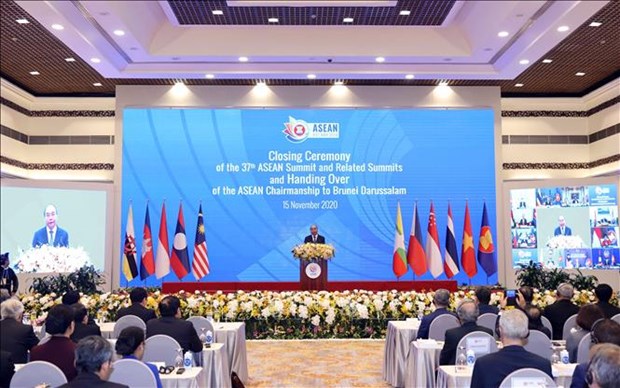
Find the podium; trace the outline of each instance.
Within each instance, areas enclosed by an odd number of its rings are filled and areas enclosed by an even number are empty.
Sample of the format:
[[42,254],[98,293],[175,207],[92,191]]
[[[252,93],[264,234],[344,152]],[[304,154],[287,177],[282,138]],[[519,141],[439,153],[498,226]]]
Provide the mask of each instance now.
[[304,260],[299,260],[300,264],[300,278],[301,290],[307,291],[320,290],[326,290],[328,273],[328,260],[317,258],[318,259]]

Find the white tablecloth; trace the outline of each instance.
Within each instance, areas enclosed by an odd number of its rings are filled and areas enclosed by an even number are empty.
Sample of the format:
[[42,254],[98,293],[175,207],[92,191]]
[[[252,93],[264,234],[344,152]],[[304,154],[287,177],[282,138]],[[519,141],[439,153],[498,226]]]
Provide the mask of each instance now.
[[[453,388],[468,387],[470,386],[473,369],[474,368],[466,367],[461,370],[457,370],[455,366],[448,366],[444,365],[439,367],[437,378],[437,388]],[[552,371],[555,381],[558,386],[569,387],[572,379],[573,372],[577,364],[554,364],[552,367]]]
[[387,328],[384,357],[383,366],[383,379],[391,385],[397,387],[401,387],[405,385],[407,358],[409,354],[410,343],[416,338],[419,325],[418,319],[409,321],[389,321]]
[[231,387],[230,369],[228,355],[226,351],[226,345],[221,343],[213,343],[210,348],[205,348],[202,353],[203,361],[204,377],[200,386],[219,388],[227,388]]
[[435,371],[438,364],[439,366],[439,356],[443,346],[443,342],[431,340],[419,340],[411,342],[406,368],[406,372],[405,387],[410,388],[435,387]]
[[247,356],[245,332],[245,322],[220,322],[218,323],[214,323],[215,333],[215,342],[226,344],[225,349],[228,355],[228,359],[230,367],[230,372],[234,371],[244,383],[248,383],[248,375]]
[[104,322],[99,324],[99,325],[101,332],[102,337],[107,339],[111,339],[114,337],[113,334],[114,330],[115,322]]

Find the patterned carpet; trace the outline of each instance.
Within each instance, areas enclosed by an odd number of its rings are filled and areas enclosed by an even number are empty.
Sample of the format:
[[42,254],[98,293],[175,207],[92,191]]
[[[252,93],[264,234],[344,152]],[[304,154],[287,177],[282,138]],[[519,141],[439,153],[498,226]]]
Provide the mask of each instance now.
[[390,387],[382,379],[382,367],[384,346],[385,340],[248,340],[247,346],[250,380],[246,386],[251,388],[258,387],[371,387]]

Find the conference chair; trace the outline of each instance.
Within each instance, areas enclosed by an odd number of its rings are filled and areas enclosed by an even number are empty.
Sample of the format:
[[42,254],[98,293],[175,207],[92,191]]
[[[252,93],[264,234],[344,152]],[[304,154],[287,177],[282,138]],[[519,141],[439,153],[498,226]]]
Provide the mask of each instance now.
[[543,326],[549,329],[551,336],[552,339],[553,337],[553,327],[549,319],[544,316],[541,316],[541,320],[543,324]]
[[495,328],[498,317],[498,315],[496,314],[490,313],[487,313],[480,315],[477,320],[478,325],[489,329],[493,332],[495,332]]
[[442,314],[433,319],[430,325],[429,330],[429,339],[434,339],[437,341],[445,341],[445,332],[450,329],[455,328],[460,326],[460,323],[456,317],[450,314]]
[[614,315],[611,319],[616,322],[619,323],[620,323],[620,314],[615,314],[617,315]]
[[131,388],[154,387],[156,386],[156,380],[154,375],[147,365],[140,361],[132,359],[122,359],[113,363],[113,370],[108,380],[109,381],[129,386]]
[[567,319],[563,327],[563,332],[562,339],[565,340],[567,339],[570,333],[573,328],[577,327],[576,321],[577,317],[577,314],[574,314]]
[[38,345],[42,345],[46,343],[50,340],[52,336],[48,334],[47,334],[41,338],[38,344]]
[[543,372],[537,369],[529,368],[522,368],[513,372],[504,378],[499,387],[500,388],[520,388],[526,386],[532,386],[554,388],[557,386],[553,379]]
[[592,344],[591,334],[589,333],[583,337],[580,341],[578,345],[577,352],[577,358],[576,363],[585,363],[589,361],[589,354],[590,348]]
[[164,362],[166,366],[175,365],[175,360],[178,353],[178,349],[181,349],[180,344],[173,338],[167,335],[156,335],[146,339],[145,344],[145,349],[143,357],[143,362]]
[[526,351],[533,353],[550,360],[553,354],[552,343],[550,338],[544,333],[540,331],[536,330],[530,330],[527,342],[524,347]]
[[40,340],[44,338],[47,334],[46,332],[46,328],[45,323],[43,323],[40,330],[36,334],[39,339]]
[[203,328],[205,333],[210,330],[214,336],[215,331],[212,322],[205,318],[206,317],[198,316],[193,316],[187,319],[187,320],[192,323],[193,326],[199,336],[202,334]]
[[146,325],[142,319],[134,315],[126,315],[117,320],[114,326],[113,334],[113,338],[118,338],[122,330],[128,327],[136,327],[141,328],[146,333]]
[[46,384],[51,387],[58,387],[68,382],[62,370],[53,364],[45,361],[34,361],[26,364],[18,370],[15,373],[10,383],[10,388],[16,388],[33,387]]
[[[458,344],[456,354],[455,361],[459,355],[459,350],[462,346],[466,349],[472,347],[467,344],[475,340],[475,345],[473,348],[476,358],[492,353],[497,352],[498,348],[495,338],[487,333],[480,331],[474,331],[462,337]],[[479,347],[485,347],[488,342],[488,347],[486,351],[482,351]]]

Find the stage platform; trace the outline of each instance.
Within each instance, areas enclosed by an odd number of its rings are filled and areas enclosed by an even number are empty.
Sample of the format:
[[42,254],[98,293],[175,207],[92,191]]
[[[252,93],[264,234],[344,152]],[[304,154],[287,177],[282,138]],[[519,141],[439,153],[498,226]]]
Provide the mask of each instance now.
[[[221,291],[226,293],[240,290],[247,291],[301,291],[301,287],[300,282],[169,282],[162,284],[162,292],[167,293],[175,293],[180,291],[193,292],[197,290],[211,292]],[[407,291],[428,291],[443,288],[453,292],[458,290],[457,282],[448,280],[440,281],[421,281],[404,280],[400,281],[329,281],[325,290],[330,291],[360,290],[379,291],[392,290]]]

